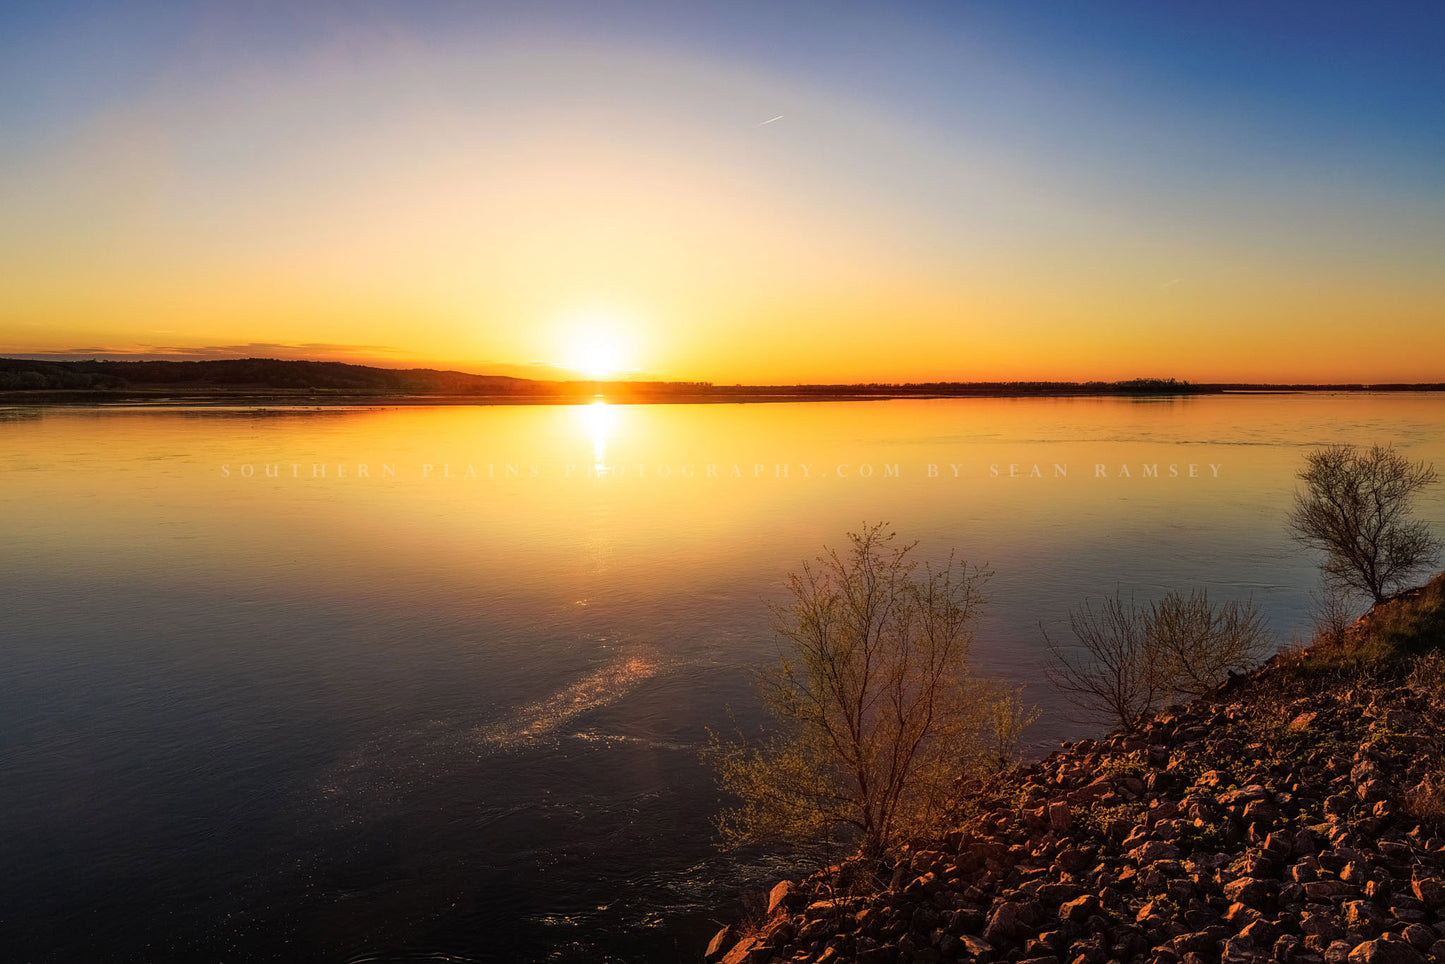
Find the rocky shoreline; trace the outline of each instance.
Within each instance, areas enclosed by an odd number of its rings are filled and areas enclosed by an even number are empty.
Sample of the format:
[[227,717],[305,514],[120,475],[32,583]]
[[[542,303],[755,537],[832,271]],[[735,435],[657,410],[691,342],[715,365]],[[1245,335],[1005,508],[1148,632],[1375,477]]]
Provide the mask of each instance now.
[[1361,640],[1382,617],[1376,611],[1343,638],[1278,657],[1185,706],[1171,707],[1131,733],[1067,744],[1048,758],[959,791],[966,805],[943,838],[904,850],[892,864],[851,860],[797,882],[773,886],[765,913],[749,927],[730,926],[715,936],[704,957],[729,964],[788,962],[891,964],[974,961],[980,964],[1194,964],[1270,960],[1285,964],[1410,964],[1445,960],[1445,793],[1440,760],[1445,727],[1445,661],[1436,655],[1366,659],[1358,656]]

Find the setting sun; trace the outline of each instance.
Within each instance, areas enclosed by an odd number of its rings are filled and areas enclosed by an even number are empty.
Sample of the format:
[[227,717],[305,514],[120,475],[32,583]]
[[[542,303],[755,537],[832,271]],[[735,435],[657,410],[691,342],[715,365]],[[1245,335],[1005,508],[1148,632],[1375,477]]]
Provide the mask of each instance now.
[[634,363],[617,320],[606,317],[590,317],[580,322],[569,334],[565,358],[559,367],[585,377],[597,379],[614,378],[633,370]]

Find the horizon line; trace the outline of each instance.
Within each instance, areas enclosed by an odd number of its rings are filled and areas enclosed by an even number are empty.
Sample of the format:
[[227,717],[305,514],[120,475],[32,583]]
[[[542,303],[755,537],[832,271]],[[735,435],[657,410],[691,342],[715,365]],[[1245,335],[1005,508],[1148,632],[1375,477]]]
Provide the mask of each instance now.
[[[237,355],[197,358],[156,357],[149,353],[118,353],[128,357],[107,357],[104,351],[89,355],[77,350],[57,352],[0,353],[0,362],[19,361],[59,365],[95,363],[122,365],[152,363],[179,365],[245,361],[334,365],[394,372],[431,372],[520,381],[549,382],[573,385],[639,385],[695,386],[701,389],[853,388],[925,388],[934,386],[1049,385],[1137,385],[1156,384],[1161,388],[1173,385],[1186,389],[1252,388],[1277,389],[1445,387],[1445,380],[1347,381],[1252,381],[1219,379],[1198,381],[1168,376],[1137,376],[1126,378],[1060,378],[1054,377],[894,380],[870,380],[791,382],[719,382],[711,380],[631,376],[555,378],[521,376],[463,369],[419,366],[397,367],[367,362],[257,355]],[[515,363],[497,363],[499,368],[521,368]],[[543,363],[532,363],[532,367],[543,367]]]

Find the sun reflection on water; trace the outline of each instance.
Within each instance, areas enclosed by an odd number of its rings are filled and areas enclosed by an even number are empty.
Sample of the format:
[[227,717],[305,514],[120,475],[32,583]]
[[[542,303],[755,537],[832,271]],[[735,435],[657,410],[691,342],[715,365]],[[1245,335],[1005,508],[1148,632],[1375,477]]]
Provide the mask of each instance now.
[[591,439],[593,450],[591,473],[598,477],[606,476],[611,471],[607,461],[607,449],[609,437],[614,434],[618,423],[618,413],[617,406],[609,405],[605,400],[597,400],[588,405],[582,406],[578,409],[585,430]]

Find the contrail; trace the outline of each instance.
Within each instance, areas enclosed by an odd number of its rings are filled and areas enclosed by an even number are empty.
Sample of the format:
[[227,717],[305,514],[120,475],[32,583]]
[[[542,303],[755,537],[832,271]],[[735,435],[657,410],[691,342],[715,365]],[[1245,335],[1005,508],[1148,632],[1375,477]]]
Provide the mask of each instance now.
[[757,126],[765,126],[773,123],[779,120],[783,119],[784,115],[777,115],[769,119],[758,124]]

